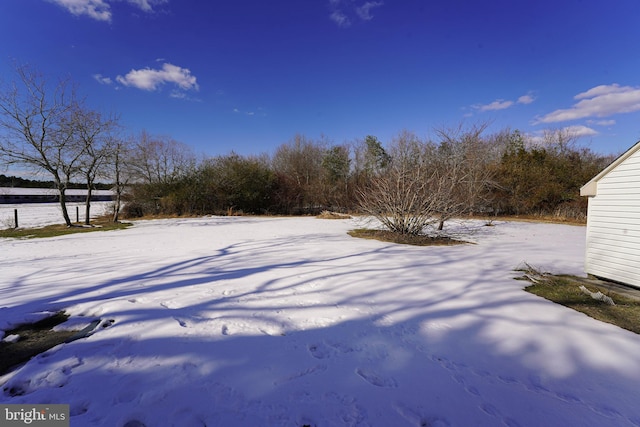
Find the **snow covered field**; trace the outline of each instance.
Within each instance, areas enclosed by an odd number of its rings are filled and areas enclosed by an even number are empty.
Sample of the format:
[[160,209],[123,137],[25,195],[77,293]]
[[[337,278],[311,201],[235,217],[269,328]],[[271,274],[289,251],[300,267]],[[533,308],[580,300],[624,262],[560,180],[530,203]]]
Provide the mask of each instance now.
[[[64,220],[58,203],[30,203],[28,204],[0,204],[0,229],[5,229],[14,227],[14,210],[18,209],[18,226],[26,228],[55,224],[64,224]],[[85,216],[85,207],[84,203],[67,203],[68,212],[72,221],[80,220],[84,222]],[[91,207],[91,217],[94,218],[109,212],[112,202],[92,202]],[[78,212],[78,217],[75,216]]]
[[208,217],[137,222],[133,228],[36,240],[0,239],[0,329],[62,309],[72,314],[69,324],[79,328],[98,318],[103,322],[91,337],[55,347],[0,379],[2,403],[70,403],[72,426],[293,426],[640,426],[640,338],[635,334],[595,320],[525,292],[513,269],[525,261],[546,271],[582,274],[585,227],[509,222],[486,227],[480,222],[470,223],[475,244],[447,247],[413,247],[352,238],[345,231],[362,225],[355,220],[322,220],[311,218]]

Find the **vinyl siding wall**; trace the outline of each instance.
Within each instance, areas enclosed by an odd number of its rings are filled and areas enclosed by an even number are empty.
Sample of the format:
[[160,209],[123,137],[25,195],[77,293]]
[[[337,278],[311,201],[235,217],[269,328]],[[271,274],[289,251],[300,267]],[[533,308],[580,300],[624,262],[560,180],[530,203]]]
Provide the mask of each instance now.
[[588,207],[587,234],[587,248],[585,262],[585,271],[589,274],[635,286],[640,288],[640,149],[627,158],[597,181],[597,192],[595,196],[589,198]]

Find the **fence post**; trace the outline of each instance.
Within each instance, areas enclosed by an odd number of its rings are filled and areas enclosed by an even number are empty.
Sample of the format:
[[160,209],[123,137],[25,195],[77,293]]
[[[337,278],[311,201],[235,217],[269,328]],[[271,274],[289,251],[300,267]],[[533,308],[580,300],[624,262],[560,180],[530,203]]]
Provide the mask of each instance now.
[[16,209],[14,209],[14,225],[17,230],[18,227],[18,210]]
[[76,206],[76,223],[77,223],[81,222],[79,220],[79,208],[80,207]]

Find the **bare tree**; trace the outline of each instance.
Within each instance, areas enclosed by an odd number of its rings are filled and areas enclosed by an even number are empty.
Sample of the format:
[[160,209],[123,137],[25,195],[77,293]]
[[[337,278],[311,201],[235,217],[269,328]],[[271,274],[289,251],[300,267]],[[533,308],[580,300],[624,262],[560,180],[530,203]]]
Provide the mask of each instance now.
[[443,180],[438,169],[434,168],[430,157],[434,149],[432,144],[419,140],[414,134],[405,131],[393,140],[389,153],[388,163],[384,171],[370,178],[368,182],[358,192],[360,209],[365,213],[376,218],[389,230],[396,233],[417,235],[422,234],[427,226],[435,224],[438,220],[438,214],[442,207]]
[[107,164],[110,170],[113,181],[114,201],[112,222],[118,222],[123,198],[124,192],[131,178],[132,174],[130,173],[129,162],[130,157],[128,153],[129,145],[122,138],[113,137],[108,144],[108,156],[109,160]]
[[157,184],[166,185],[174,182],[189,171],[193,169],[195,161],[195,157],[188,146],[168,137],[150,135],[147,131],[142,131],[130,154],[131,158],[130,165],[137,180],[149,184]]
[[489,206],[491,191],[490,187],[493,175],[492,163],[497,161],[495,148],[491,141],[483,138],[482,134],[488,126],[487,122],[465,128],[462,124],[452,128],[441,127],[434,131],[440,140],[434,158],[447,194],[443,196],[438,229],[443,230],[444,222],[456,216],[481,210]]
[[182,211],[176,204],[175,192],[183,179],[194,174],[196,170],[196,158],[189,147],[169,137],[154,136],[143,131],[139,136],[135,137],[127,154],[127,169],[131,174],[131,198],[129,208],[135,208],[140,212],[136,213],[141,215],[145,212]]
[[277,197],[280,205],[288,212],[310,212],[325,204],[327,200],[323,179],[324,171],[323,165],[327,144],[325,140],[315,141],[302,135],[296,135],[291,141],[278,147],[272,159],[273,168],[280,182],[280,188]]
[[107,162],[112,159],[114,138],[111,136],[117,125],[117,118],[113,116],[105,117],[99,112],[87,109],[79,105],[72,111],[72,125],[75,131],[75,136],[82,152],[77,172],[84,178],[87,190],[85,204],[85,224],[90,225],[90,211],[92,195],[96,180],[100,176],[105,177]]
[[351,164],[349,145],[336,145],[327,149],[322,160],[322,164],[326,189],[327,199],[331,206],[343,209],[349,208],[350,202],[350,196],[349,191]]
[[422,234],[429,226],[443,231],[445,221],[478,208],[486,202],[491,171],[488,166],[491,160],[491,147],[480,137],[487,125],[483,125],[465,129],[461,127],[451,129],[441,128],[436,132],[441,142],[422,141],[412,133],[404,131],[393,140],[389,153],[388,165],[378,173],[369,178],[359,192],[359,203],[362,211],[377,218],[385,227],[394,232],[405,234]]
[[66,206],[66,191],[72,175],[76,172],[77,164],[81,153],[74,137],[73,129],[70,125],[70,113],[76,102],[74,92],[66,81],[61,81],[54,88],[50,88],[41,74],[29,67],[16,65],[15,70],[18,80],[0,89],[0,128],[3,132],[0,136],[0,155],[7,164],[24,165],[33,168],[37,172],[45,172],[50,174],[58,191],[59,200],[64,220],[68,227],[72,225]]

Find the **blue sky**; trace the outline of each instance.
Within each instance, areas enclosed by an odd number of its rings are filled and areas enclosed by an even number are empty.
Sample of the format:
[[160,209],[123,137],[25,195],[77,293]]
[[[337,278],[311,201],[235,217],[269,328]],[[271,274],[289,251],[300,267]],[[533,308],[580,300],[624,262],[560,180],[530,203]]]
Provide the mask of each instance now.
[[1,0],[0,5],[0,79],[12,80],[11,61],[32,64],[53,79],[69,75],[92,108],[117,113],[130,134],[145,130],[153,134],[167,135],[207,155],[226,154],[233,150],[244,155],[270,152],[299,133],[314,139],[323,135],[336,145],[372,134],[385,142],[404,129],[426,137],[437,127],[491,121],[491,131],[509,127],[537,137],[546,129],[570,128],[582,136],[581,143],[600,153],[618,153],[632,146],[640,137],[640,0],[537,0],[376,0]]

